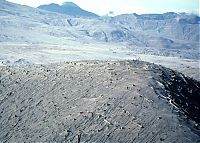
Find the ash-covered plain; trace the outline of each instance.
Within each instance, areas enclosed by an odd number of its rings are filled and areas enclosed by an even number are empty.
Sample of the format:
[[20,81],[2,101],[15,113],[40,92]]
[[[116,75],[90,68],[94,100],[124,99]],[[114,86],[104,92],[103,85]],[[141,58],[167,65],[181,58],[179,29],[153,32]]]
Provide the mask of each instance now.
[[68,62],[45,65],[34,65],[18,67],[6,66],[0,67],[0,142],[55,142],[78,143],[144,143],[148,142],[157,143],[191,143],[200,142],[200,129],[199,125],[200,121],[200,83],[177,72],[161,66],[135,60],[127,61],[92,61]]

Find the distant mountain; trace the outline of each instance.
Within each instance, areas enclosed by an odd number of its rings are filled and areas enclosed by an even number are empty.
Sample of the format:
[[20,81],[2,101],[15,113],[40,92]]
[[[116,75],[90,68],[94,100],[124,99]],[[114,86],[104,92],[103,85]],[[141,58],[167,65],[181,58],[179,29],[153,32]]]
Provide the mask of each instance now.
[[61,5],[55,4],[54,3],[47,5],[42,5],[37,8],[41,9],[54,12],[65,14],[78,17],[99,17],[98,15],[91,12],[89,12],[80,8],[79,6],[71,2],[66,2]]

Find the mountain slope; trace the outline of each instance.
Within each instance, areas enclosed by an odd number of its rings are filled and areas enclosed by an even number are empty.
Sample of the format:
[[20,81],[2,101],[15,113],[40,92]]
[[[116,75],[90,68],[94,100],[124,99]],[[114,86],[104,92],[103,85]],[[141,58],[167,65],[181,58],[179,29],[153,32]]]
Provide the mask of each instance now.
[[[193,49],[198,51],[199,41],[199,17],[192,15],[171,13],[159,14],[148,14],[144,15],[130,14],[121,15],[114,17],[101,17],[96,19],[79,18],[75,18],[72,16],[63,15],[40,10],[41,9],[34,9],[29,7],[21,6],[6,2],[2,2],[1,7],[1,21],[0,25],[1,31],[1,41],[14,41],[13,37],[16,38],[20,41],[25,42],[25,41],[33,43],[35,41],[41,40],[38,37],[33,35],[38,34],[48,37],[43,39],[53,38],[58,41],[62,41],[62,38],[68,38],[68,37],[76,39],[79,41],[91,41],[91,39],[98,41],[105,42],[112,42],[127,43],[128,47],[140,47],[163,48],[170,50],[179,49],[183,51],[189,48]],[[72,3],[65,3],[61,6],[53,4],[52,3],[52,7],[68,7],[78,9],[78,6]],[[17,28],[20,31],[26,31],[30,30],[29,32],[32,38],[27,38],[21,35],[20,36],[20,32],[16,32]],[[189,54],[187,55],[196,58],[199,56],[197,55]],[[31,29],[33,31],[31,34]],[[47,40],[43,40],[44,42]]]
[[71,2],[66,2],[61,5],[55,4],[54,3],[47,5],[42,5],[37,8],[41,9],[46,10],[54,12],[56,12],[69,15],[79,17],[90,17],[92,18],[99,17],[98,15],[91,12],[89,12],[80,8],[80,7],[75,4]]
[[145,62],[135,61],[111,62],[89,61],[83,62],[68,62],[59,64],[41,65],[37,65],[21,67],[0,67],[0,74],[0,140],[3,142],[68,142],[75,143],[80,142],[95,143],[119,143],[124,142],[128,143],[149,142],[161,142],[192,143],[200,141],[199,121],[200,117],[199,111],[200,105],[200,83],[188,78],[181,74],[166,68]]

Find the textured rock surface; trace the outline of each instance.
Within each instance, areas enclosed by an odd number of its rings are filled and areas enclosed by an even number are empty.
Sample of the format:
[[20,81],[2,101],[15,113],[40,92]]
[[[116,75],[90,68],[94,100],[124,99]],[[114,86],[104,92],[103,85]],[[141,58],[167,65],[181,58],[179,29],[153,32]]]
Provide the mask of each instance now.
[[177,143],[200,142],[199,119],[200,95],[199,82],[194,81],[178,73],[165,68],[144,62],[134,61],[113,62],[89,61],[83,62],[74,62],[46,65],[38,65],[19,67],[0,67],[0,142],[61,142],[106,143],[159,142],[175,142]]

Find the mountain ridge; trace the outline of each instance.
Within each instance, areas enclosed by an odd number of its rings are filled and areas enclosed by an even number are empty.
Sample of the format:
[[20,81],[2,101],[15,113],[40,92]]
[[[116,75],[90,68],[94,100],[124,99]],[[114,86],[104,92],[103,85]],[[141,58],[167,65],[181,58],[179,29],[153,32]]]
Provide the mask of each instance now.
[[61,4],[63,5],[59,5],[54,3],[49,4],[41,5],[38,7],[37,8],[49,11],[60,13],[73,16],[80,17],[86,17],[95,18],[100,17],[97,14],[87,11],[79,7],[79,6],[72,2],[65,2],[63,3]]

